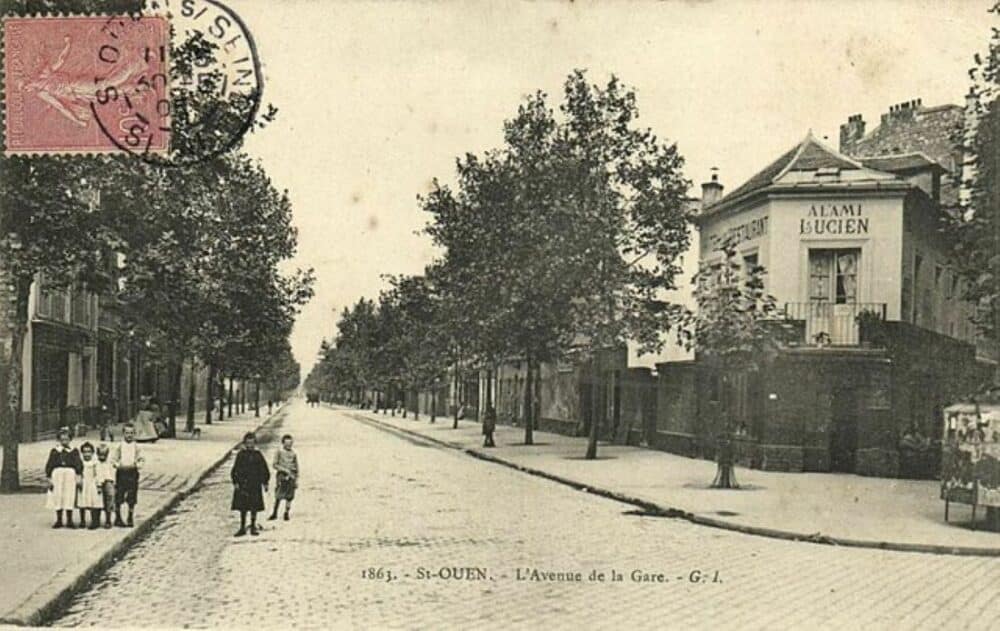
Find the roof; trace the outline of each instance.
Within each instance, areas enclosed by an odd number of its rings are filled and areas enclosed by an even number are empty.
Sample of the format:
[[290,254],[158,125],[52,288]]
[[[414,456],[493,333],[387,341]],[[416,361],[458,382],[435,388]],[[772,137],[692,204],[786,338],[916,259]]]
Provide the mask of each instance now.
[[899,181],[894,175],[869,167],[824,145],[809,132],[804,139],[756,174],[703,211],[703,215],[708,214],[765,190],[783,185],[796,186],[808,185],[855,184],[863,182],[876,182]]
[[876,156],[860,158],[863,165],[872,169],[889,172],[895,172],[919,170],[930,168],[934,168],[941,171],[947,171],[944,167],[922,152],[910,152],[910,153]]

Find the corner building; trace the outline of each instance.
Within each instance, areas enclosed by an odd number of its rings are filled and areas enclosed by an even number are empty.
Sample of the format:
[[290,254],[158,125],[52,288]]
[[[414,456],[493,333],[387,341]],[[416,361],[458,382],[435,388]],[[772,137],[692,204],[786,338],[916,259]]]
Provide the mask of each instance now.
[[[727,418],[744,429],[734,443],[742,465],[773,470],[850,472],[876,476],[935,477],[940,459],[939,444],[917,453],[902,447],[902,436],[909,432],[936,439],[943,407],[974,390],[995,366],[995,358],[977,345],[971,306],[960,299],[963,283],[948,264],[948,245],[940,231],[942,218],[955,199],[960,156],[950,158],[947,166],[913,146],[913,139],[939,138],[946,127],[937,116],[931,129],[919,129],[919,102],[913,101],[903,121],[887,120],[871,134],[879,141],[866,143],[860,117],[852,116],[841,135],[851,148],[865,148],[864,156],[853,157],[829,148],[810,135],[726,196],[716,179],[703,185],[703,206],[696,222],[701,233],[699,259],[708,264],[723,257],[718,244],[726,237],[734,238],[745,264],[766,267],[766,291],[778,300],[790,335],[764,359],[762,370],[751,374],[714,374],[700,361],[660,363],[656,427],[649,441],[669,451],[710,458]],[[933,109],[959,121],[953,106]],[[938,157],[952,153],[931,142]],[[911,144],[893,144],[893,132]]]

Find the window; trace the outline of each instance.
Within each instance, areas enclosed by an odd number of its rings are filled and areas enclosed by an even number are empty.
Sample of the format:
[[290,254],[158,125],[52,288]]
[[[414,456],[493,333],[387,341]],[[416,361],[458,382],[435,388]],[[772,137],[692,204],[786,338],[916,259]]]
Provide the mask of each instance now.
[[860,249],[840,249],[838,250],[818,250],[810,251],[809,259],[810,277],[810,300],[816,302],[833,302],[837,304],[847,304],[856,302],[858,297],[858,271],[860,256]]

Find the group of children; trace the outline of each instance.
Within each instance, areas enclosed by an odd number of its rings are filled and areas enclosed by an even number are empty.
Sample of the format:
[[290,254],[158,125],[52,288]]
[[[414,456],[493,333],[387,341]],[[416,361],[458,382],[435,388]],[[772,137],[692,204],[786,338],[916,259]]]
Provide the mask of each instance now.
[[[139,470],[144,460],[135,439],[135,427],[131,424],[124,424],[122,441],[111,448],[104,444],[95,446],[85,441],[78,449],[70,446],[71,436],[69,428],[61,428],[57,434],[59,445],[51,450],[45,469],[48,480],[47,507],[57,513],[53,528],[88,528],[86,515],[90,514],[90,529],[99,529],[103,511],[105,528],[112,528],[111,515],[115,514],[114,526],[132,527],[138,492]],[[231,508],[240,512],[241,524],[236,536],[246,535],[248,514],[250,518],[249,534],[258,536],[257,513],[264,510],[263,493],[267,491],[270,475],[268,465],[257,447],[255,434],[251,432],[244,436],[242,447],[235,460],[231,474],[234,490]],[[273,463],[276,474],[275,502],[269,520],[276,520],[281,502],[285,501],[284,520],[288,521],[299,474],[299,465],[291,434],[282,436],[282,447],[277,450]],[[79,510],[79,526],[74,525],[73,510]],[[127,518],[122,520],[122,506],[127,507]]]
[[[48,479],[47,508],[56,512],[56,520],[52,528],[74,527],[73,512],[79,510],[79,528],[87,528],[87,514],[91,514],[89,529],[100,528],[102,512],[105,528],[112,528],[111,515],[115,515],[114,525],[122,527],[134,527],[134,508],[137,501],[139,472],[143,459],[135,439],[135,428],[130,424],[125,424],[121,441],[112,448],[103,443],[95,447],[91,442],[84,442],[78,449],[70,447],[71,435],[68,428],[61,428],[57,434],[59,445],[51,450],[44,470]],[[122,506],[127,506],[127,519],[122,519]]]
[[[270,472],[264,457],[256,447],[256,435],[251,431],[244,436],[242,448],[237,455],[231,473],[231,477],[234,487],[231,509],[240,513],[240,527],[235,536],[243,536],[247,534],[247,517],[250,517],[249,534],[259,536],[259,529],[256,522],[257,513],[265,509],[263,495],[267,491],[270,480]],[[276,520],[281,500],[285,500],[284,520],[289,521],[291,504],[295,496],[299,471],[297,455],[293,449],[293,437],[286,433],[282,438],[282,446],[276,452],[273,463],[276,474],[276,482],[274,506],[269,520]]]

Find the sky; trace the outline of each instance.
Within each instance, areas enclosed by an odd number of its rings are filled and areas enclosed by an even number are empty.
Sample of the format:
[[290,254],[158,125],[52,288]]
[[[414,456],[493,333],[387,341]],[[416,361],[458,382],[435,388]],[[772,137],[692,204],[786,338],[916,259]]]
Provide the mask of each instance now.
[[[417,200],[435,178],[453,182],[456,156],[500,146],[502,122],[513,115],[523,96],[541,89],[558,100],[564,79],[575,68],[586,69],[591,80],[605,83],[612,73],[636,90],[641,123],[679,147],[695,196],[714,166],[729,191],[813,131],[835,148],[841,122],[860,112],[872,129],[890,105],[920,97],[927,106],[963,102],[973,53],[986,47],[990,28],[989,0],[906,0],[651,2],[373,2],[317,0],[229,0],[228,5],[243,19],[256,41],[264,72],[264,101],[279,108],[277,121],[248,138],[246,151],[260,158],[278,187],[289,189],[299,236],[298,255],[288,266],[316,269],[316,295],[297,318],[291,344],[304,373],[313,365],[321,340],[334,336],[336,314],[362,297],[374,298],[385,285],[384,274],[418,274],[437,252],[421,230],[427,220]],[[644,365],[676,354],[669,350],[660,356],[632,360]]]

